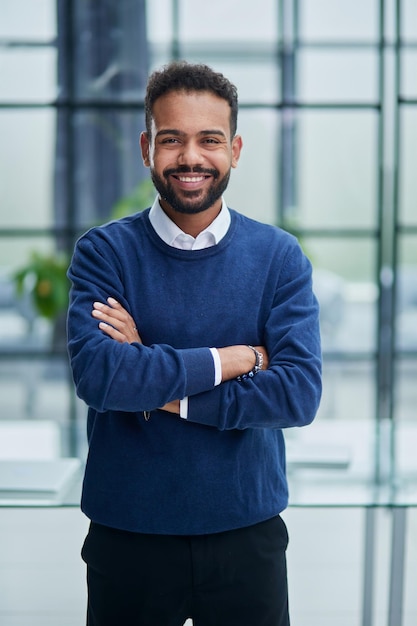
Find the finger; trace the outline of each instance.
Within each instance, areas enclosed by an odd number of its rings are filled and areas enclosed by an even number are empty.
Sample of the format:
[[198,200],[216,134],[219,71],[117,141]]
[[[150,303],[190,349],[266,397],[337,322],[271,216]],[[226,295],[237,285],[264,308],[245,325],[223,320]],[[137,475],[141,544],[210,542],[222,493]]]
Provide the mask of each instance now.
[[122,306],[117,300],[112,297],[108,297],[110,298],[107,298],[107,301],[112,308],[120,309],[121,310],[125,310]]
[[134,327],[134,322],[132,317],[123,308],[119,309],[114,309],[104,304],[96,301],[93,305],[93,310],[92,314],[94,317],[115,325],[119,328],[128,327]]
[[116,326],[122,326],[124,322],[120,318],[120,317],[111,311],[107,311],[107,307],[102,307],[98,308],[94,308],[92,312],[93,317],[107,323],[112,324]]
[[108,305],[98,301],[93,303],[93,310],[99,311],[108,316],[113,318],[122,320],[129,315],[127,311],[120,306],[117,308],[112,307]]
[[128,341],[127,337],[122,333],[112,326],[104,322],[100,322],[99,325],[100,330],[101,330],[110,337],[120,343],[124,343]]

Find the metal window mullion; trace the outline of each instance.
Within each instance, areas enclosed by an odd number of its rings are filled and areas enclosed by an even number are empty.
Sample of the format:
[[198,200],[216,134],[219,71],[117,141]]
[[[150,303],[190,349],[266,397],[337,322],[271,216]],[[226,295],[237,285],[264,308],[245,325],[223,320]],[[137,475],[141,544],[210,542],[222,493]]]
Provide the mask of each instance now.
[[279,7],[279,31],[280,35],[279,58],[281,69],[281,99],[280,138],[279,170],[277,195],[278,203],[277,217],[279,225],[284,225],[293,214],[296,203],[296,156],[295,152],[296,146],[296,124],[294,103],[296,99],[296,62],[295,31],[297,27],[297,0],[281,0]]
[[[381,113],[379,130],[380,136],[379,171],[379,216],[380,236],[378,250],[377,278],[379,287],[377,344],[378,348],[377,371],[376,410],[377,447],[375,461],[375,479],[378,484],[392,481],[395,463],[394,450],[394,405],[393,401],[394,387],[394,375],[395,343],[394,332],[395,310],[396,260],[395,227],[395,182],[397,174],[397,162],[396,145],[398,133],[397,115],[398,99],[398,63],[392,57],[392,49],[386,45],[385,36],[388,10],[393,9],[392,1],[380,0],[380,35],[381,44],[380,61],[380,83]],[[396,20],[397,14],[393,10],[392,18]],[[398,40],[393,49],[397,54]]]
[[179,60],[181,57],[180,32],[180,0],[172,0],[172,29],[171,50],[171,54],[172,60]]
[[[64,26],[64,64],[65,68],[64,77],[65,82],[64,89],[69,105],[62,110],[57,110],[57,115],[64,115],[65,151],[65,187],[66,197],[64,218],[67,229],[67,234],[64,239],[64,248],[68,255],[71,255],[77,231],[75,210],[76,192],[75,168],[76,164],[75,151],[75,113],[76,109],[75,96],[75,52],[74,29],[75,18],[74,7],[74,0],[57,0],[62,12],[61,16]],[[70,368],[67,367],[67,383],[70,391],[68,417],[69,426],[68,433],[68,451],[70,455],[77,456],[77,429],[76,422],[77,413],[75,392],[74,392]]]

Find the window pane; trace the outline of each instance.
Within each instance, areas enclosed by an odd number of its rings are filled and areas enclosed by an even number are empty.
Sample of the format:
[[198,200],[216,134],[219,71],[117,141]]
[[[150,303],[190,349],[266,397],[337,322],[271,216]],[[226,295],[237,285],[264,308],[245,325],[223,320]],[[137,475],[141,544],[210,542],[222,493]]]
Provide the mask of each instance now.
[[55,128],[55,112],[47,109],[30,111],[20,110],[4,110],[0,112],[0,168],[2,172],[2,182],[0,188],[0,227],[44,227],[53,223],[52,204],[52,186]]
[[2,18],[0,21],[0,38],[20,40],[28,39],[33,40],[46,41],[50,40],[56,36],[56,0],[27,0],[2,0],[1,5]]
[[[324,357],[323,364],[323,396],[317,419],[324,418],[339,420],[359,422],[363,420],[369,421],[375,419],[375,367],[373,363],[358,361],[333,362]],[[373,462],[370,454],[369,459],[370,468]]]
[[[241,110],[239,115],[238,132],[243,137],[243,148],[237,169],[232,171],[229,187],[225,194],[228,206],[258,220],[269,223],[277,223],[276,207],[277,201],[277,191],[276,187],[277,175],[276,169],[279,150],[279,115],[274,110]],[[258,156],[262,151],[262,159]]]
[[[75,177],[77,202],[75,209],[77,226],[83,229],[87,228],[100,221],[105,221],[109,219],[117,202],[133,192],[140,180],[149,177],[149,170],[143,167],[139,144],[139,136],[144,127],[143,113],[106,110],[90,110],[77,113],[74,120],[75,128]],[[132,208],[132,212],[139,209]]]
[[77,0],[75,13],[76,19],[75,35],[76,39],[75,63],[76,61],[75,83],[76,93],[79,98],[111,100],[120,100],[139,99],[143,97],[147,73],[147,46],[144,4],[143,0],[135,0],[113,3],[88,3]]
[[0,392],[2,400],[2,418],[11,420],[30,419],[49,420],[59,425],[67,424],[69,413],[68,365],[66,356],[50,358],[29,358],[19,359],[1,357],[0,362]]
[[417,351],[417,235],[402,237],[399,248],[400,254],[400,262],[398,270],[396,307],[397,305],[397,318],[396,322],[397,332],[397,346],[400,350],[409,351]]
[[18,101],[40,102],[51,101],[56,97],[56,48],[45,48],[43,49],[28,49],[10,50],[0,49],[0,73],[2,77],[0,84],[0,98],[3,102]]
[[377,116],[372,112],[317,111],[299,113],[298,140],[298,201],[299,213],[297,217],[303,226],[326,227],[374,227],[376,223],[377,155]]
[[314,266],[314,289],[320,304],[321,326],[323,345],[325,351],[353,353],[371,353],[376,347],[376,320],[377,288],[374,281],[376,248],[375,242],[359,239],[318,239],[306,238],[300,241]]
[[302,39],[338,41],[336,40],[351,40],[356,41],[361,40],[376,41],[378,30],[378,3],[373,0],[302,0],[302,9],[300,13],[300,35]]
[[[316,269],[324,269],[333,271],[349,283],[357,286],[363,281],[367,287],[374,283],[376,268],[376,249],[377,241],[368,238],[342,237],[335,236],[329,237],[319,237],[305,236],[301,242]],[[362,294],[365,299],[374,295],[370,293],[368,295]]]
[[220,40],[229,42],[234,41],[276,41],[278,31],[278,3],[274,0],[262,0],[261,9],[257,3],[247,2],[243,3],[239,0],[212,0],[208,3],[194,0],[180,0],[180,36],[185,41],[207,41],[216,42]]
[[[12,352],[17,355],[27,350],[34,349],[42,350],[47,348],[50,343],[51,337],[50,326],[48,322],[39,318],[28,291],[21,296],[17,294],[16,284],[13,278],[13,272],[10,266],[2,266],[0,273],[0,354],[5,351]],[[30,258],[23,255],[21,259],[14,259],[13,271],[19,267],[19,262],[23,264]],[[6,394],[2,394],[2,400],[6,398]],[[12,245],[6,247],[11,249]]]
[[401,112],[401,150],[400,159],[401,167],[399,171],[400,175],[400,213],[402,224],[417,225],[417,178],[416,174],[417,152],[417,107],[404,107]]
[[402,90],[401,95],[406,98],[415,99],[417,98],[417,49],[407,50],[402,52]]
[[415,409],[417,405],[417,358],[412,359],[399,359],[397,364],[396,379],[396,392],[398,421],[397,452],[397,461],[400,473],[409,475],[412,468],[415,478],[417,467],[417,457],[415,453],[416,431],[417,425],[415,417]]
[[298,97],[303,102],[327,101],[336,102],[367,101],[375,102],[378,98],[378,79],[377,56],[374,51],[342,50],[337,49],[332,51],[326,50],[301,50],[298,56],[297,80],[298,84]]
[[414,40],[415,44],[417,41],[417,3],[413,0],[401,0],[402,19],[401,30],[401,36],[404,41],[410,41]]
[[173,33],[172,0],[146,0],[146,18],[148,39],[153,45],[154,43],[163,44],[172,39]]
[[51,237],[41,236],[24,237],[23,235],[20,237],[10,237],[4,236],[0,237],[0,276],[8,276],[27,263],[34,251],[46,256],[56,252],[55,240]]
[[[66,275],[68,260],[64,254],[57,250],[55,242],[52,238],[42,237],[3,237],[0,241],[0,316],[2,320],[0,327],[0,350],[21,354],[28,350],[65,350],[65,314],[67,305],[69,285]],[[51,319],[59,320],[60,326],[52,324]]]

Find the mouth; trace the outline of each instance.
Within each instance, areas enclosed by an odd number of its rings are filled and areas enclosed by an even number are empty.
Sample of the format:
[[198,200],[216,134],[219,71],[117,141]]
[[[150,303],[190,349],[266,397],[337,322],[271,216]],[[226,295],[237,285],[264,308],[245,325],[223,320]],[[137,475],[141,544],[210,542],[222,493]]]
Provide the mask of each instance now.
[[209,180],[213,178],[213,173],[188,173],[172,172],[169,177],[175,181],[175,186],[180,189],[185,190],[197,190],[203,187],[207,182]]
[[197,183],[202,182],[208,178],[209,178],[209,176],[199,175],[192,176],[186,175],[173,175],[173,177],[177,179],[179,182],[186,183]]
[[171,177],[176,181],[175,184],[178,189],[182,189],[184,191],[196,191],[204,188],[207,180],[212,177],[208,175],[204,175],[200,174],[196,175],[192,175],[178,174]]

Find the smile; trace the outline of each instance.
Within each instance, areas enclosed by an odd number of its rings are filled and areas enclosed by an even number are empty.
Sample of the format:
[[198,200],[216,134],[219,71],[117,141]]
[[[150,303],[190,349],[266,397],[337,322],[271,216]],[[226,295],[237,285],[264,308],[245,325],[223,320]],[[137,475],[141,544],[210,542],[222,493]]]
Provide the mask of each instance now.
[[207,177],[202,175],[196,176],[189,176],[179,175],[174,177],[181,181],[179,182],[188,183],[196,183],[204,181]]

